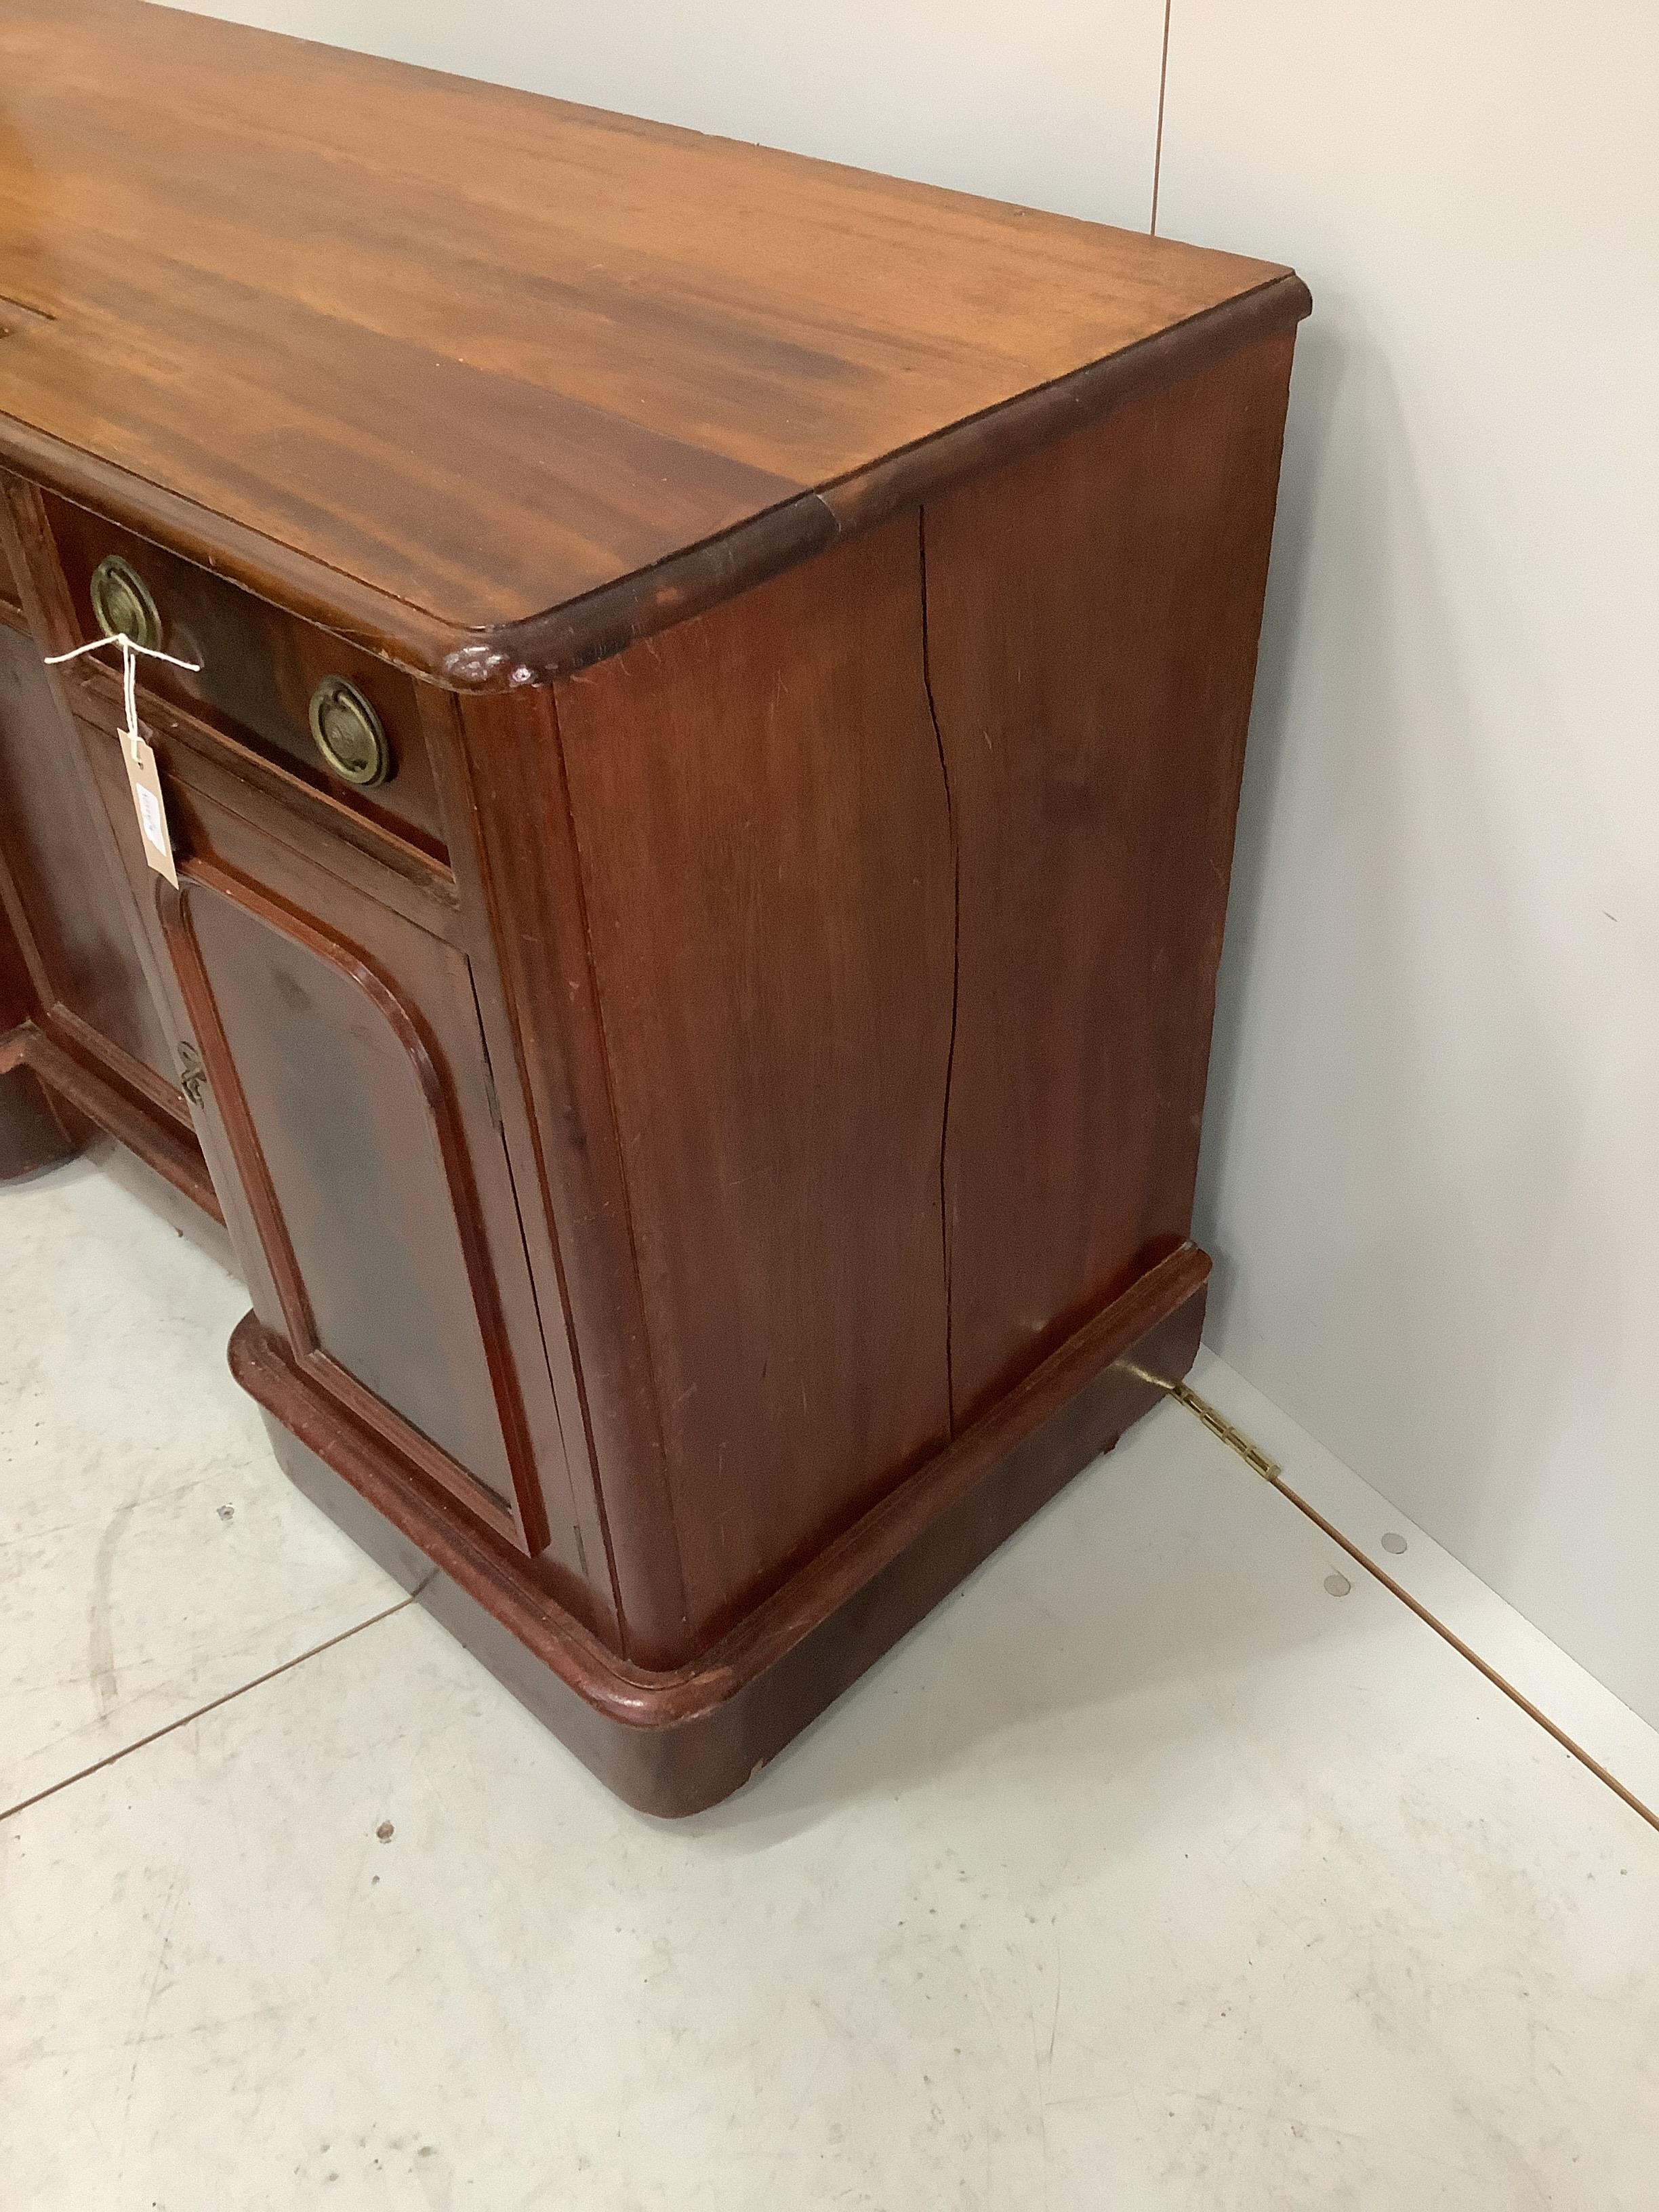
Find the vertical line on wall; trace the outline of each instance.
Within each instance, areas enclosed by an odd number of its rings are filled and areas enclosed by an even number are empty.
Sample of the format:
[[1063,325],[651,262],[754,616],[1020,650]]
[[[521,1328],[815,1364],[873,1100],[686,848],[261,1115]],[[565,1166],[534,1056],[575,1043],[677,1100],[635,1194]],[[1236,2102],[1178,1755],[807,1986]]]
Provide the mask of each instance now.
[[1158,104],[1152,201],[1149,235],[1157,236],[1158,204],[1171,13],[1173,0],[1164,0],[1164,21]]
[[952,1334],[953,1315],[952,1243],[948,1169],[950,1121],[959,1000],[961,933],[961,855],[948,762],[933,692],[928,618],[926,506],[918,508],[918,547],[920,561],[921,672],[924,694],[936,746],[943,787],[952,869],[952,960],[950,1019],[940,1125],[939,1179],[945,1306],[945,1361],[949,1433],[953,1438],[957,1431]]

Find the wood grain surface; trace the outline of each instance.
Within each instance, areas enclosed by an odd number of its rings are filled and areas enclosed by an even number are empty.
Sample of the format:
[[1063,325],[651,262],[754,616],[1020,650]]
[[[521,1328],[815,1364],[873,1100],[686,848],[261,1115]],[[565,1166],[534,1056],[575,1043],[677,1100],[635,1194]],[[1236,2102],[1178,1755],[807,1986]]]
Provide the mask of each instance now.
[[[42,503],[78,633],[88,639],[98,634],[90,599],[90,580],[100,561],[112,554],[127,562],[149,591],[160,618],[161,649],[195,670],[152,660],[142,671],[147,713],[161,701],[173,702],[370,821],[380,823],[441,860],[444,851],[441,811],[420,726],[416,686],[410,678],[324,628],[300,622],[264,600],[67,501],[46,495]],[[390,773],[382,786],[356,788],[331,773],[311,732],[308,711],[313,690],[326,678],[345,679],[366,697],[378,716],[391,750]],[[119,660],[111,653],[75,662],[58,678],[78,705],[88,693],[115,696]]]
[[1184,1376],[1199,1346],[1210,1262],[1197,1249],[1184,1245],[1095,1319],[999,1404],[811,1559],[692,1666],[658,1671],[620,1659],[525,1583],[477,1527],[354,1429],[332,1417],[301,1386],[287,1349],[248,1316],[231,1340],[231,1370],[264,1409],[277,1458],[293,1480],[399,1580],[609,1787],[643,1811],[674,1817],[704,1809],[739,1787],[1097,1454],[1159,1401],[1159,1387],[1145,1377]]
[[1287,280],[1276,267],[400,66],[126,0],[6,0],[0,7],[0,295],[33,312],[0,323],[0,456],[186,552],[335,618],[413,663],[464,641],[591,595],[732,532],[732,563],[795,559],[836,525],[810,495],[1079,371]]
[[234,1157],[228,1177],[240,1190],[276,1300],[274,1314],[321,1387],[399,1443],[432,1480],[454,1490],[556,1578],[583,1578],[568,1475],[469,965],[459,951],[270,835],[251,815],[271,811],[257,800],[228,805],[204,790],[192,762],[172,754],[167,772],[181,888],[159,896],[211,1097]]
[[34,644],[0,620],[0,903],[10,906],[10,927],[33,969],[35,1000],[43,1011],[63,1007],[166,1086],[174,1082],[171,1043],[134,946],[126,894],[99,842],[73,746]]
[[959,850],[959,988],[945,1173],[951,1255],[955,1418],[969,1421],[1133,1280],[1188,1234],[1241,773],[1272,531],[1292,337],[1287,334],[1119,410],[1099,425],[930,503],[925,514],[929,660]]
[[692,1638],[698,1647],[811,1546],[822,1545],[950,1433],[939,1161],[951,1020],[953,890],[947,803],[921,665],[920,544],[914,520],[889,524],[562,686],[557,712]]
[[[106,1127],[223,1215],[254,1305],[232,1352],[295,1476],[406,1579],[439,1570],[427,1601],[632,1802],[687,1812],[733,1789],[1186,1370],[1197,1345],[1208,1262],[1188,1237],[1216,978],[1294,334],[1309,295],[1285,270],[353,56],[126,0],[0,0],[0,1173]],[[114,551],[144,578],[166,641],[204,667],[140,673],[180,884],[157,889],[131,817],[112,669],[40,665],[91,632],[90,575]],[[386,730],[394,774],[368,792],[330,776],[309,738],[307,702],[327,676],[356,684]]]

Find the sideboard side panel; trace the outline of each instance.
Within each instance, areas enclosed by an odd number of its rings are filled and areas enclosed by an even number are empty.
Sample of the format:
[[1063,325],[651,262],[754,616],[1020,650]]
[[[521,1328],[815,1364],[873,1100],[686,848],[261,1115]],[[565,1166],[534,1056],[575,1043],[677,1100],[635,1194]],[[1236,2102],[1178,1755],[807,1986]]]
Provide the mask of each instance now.
[[954,1412],[962,1427],[1188,1234],[1242,765],[1267,567],[1293,337],[1285,333],[1121,407],[1101,422],[929,501],[923,516],[930,678],[952,792],[960,862],[959,994],[945,1176],[951,1250]]
[[614,1109],[694,1639],[702,1644],[949,1438],[948,1337],[939,1172],[952,1001],[953,874],[948,804],[922,671],[920,541],[912,514],[625,652],[559,687],[558,714]]

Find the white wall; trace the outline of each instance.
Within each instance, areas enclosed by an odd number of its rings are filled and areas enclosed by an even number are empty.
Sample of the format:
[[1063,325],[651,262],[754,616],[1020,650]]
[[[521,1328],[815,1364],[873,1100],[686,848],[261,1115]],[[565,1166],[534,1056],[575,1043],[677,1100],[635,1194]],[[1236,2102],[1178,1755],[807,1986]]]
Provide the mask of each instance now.
[[[1172,1],[1159,229],[1296,262],[1316,295],[1301,343],[1210,1100],[1200,1228],[1220,1263],[1211,1334],[1217,1348],[1628,1700],[1659,1723],[1659,725],[1651,666],[1659,651],[1659,11],[1647,0]],[[833,11],[744,0],[690,10],[662,1],[229,0],[211,12],[934,180],[1140,226],[1150,207],[1164,0],[854,0]]]
[[1223,1261],[1214,1346],[1651,1721],[1659,1716],[1659,13],[1648,0],[1400,0],[1339,9],[1323,0],[1174,0],[1159,228],[1295,260],[1317,303],[1300,348],[1206,1135],[1201,1228]]
[[185,0],[196,11],[662,120],[1103,221],[1146,228],[1152,201],[1164,0],[837,0],[825,6],[797,0]]

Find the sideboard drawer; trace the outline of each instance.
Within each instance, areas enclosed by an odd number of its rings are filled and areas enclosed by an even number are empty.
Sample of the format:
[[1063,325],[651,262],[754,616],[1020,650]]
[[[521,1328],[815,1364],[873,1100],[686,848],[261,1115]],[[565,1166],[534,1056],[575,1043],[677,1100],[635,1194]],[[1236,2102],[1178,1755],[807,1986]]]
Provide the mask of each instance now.
[[[94,609],[100,564],[112,564],[118,588],[140,592],[154,612],[161,650],[201,665],[197,674],[154,660],[143,664],[141,688],[172,702],[441,858],[447,854],[444,825],[415,680],[331,632],[311,625],[211,572],[61,498],[46,494],[44,503],[82,640],[91,641],[106,627]],[[71,691],[106,694],[116,672],[113,653],[101,669],[71,662],[64,672]]]

